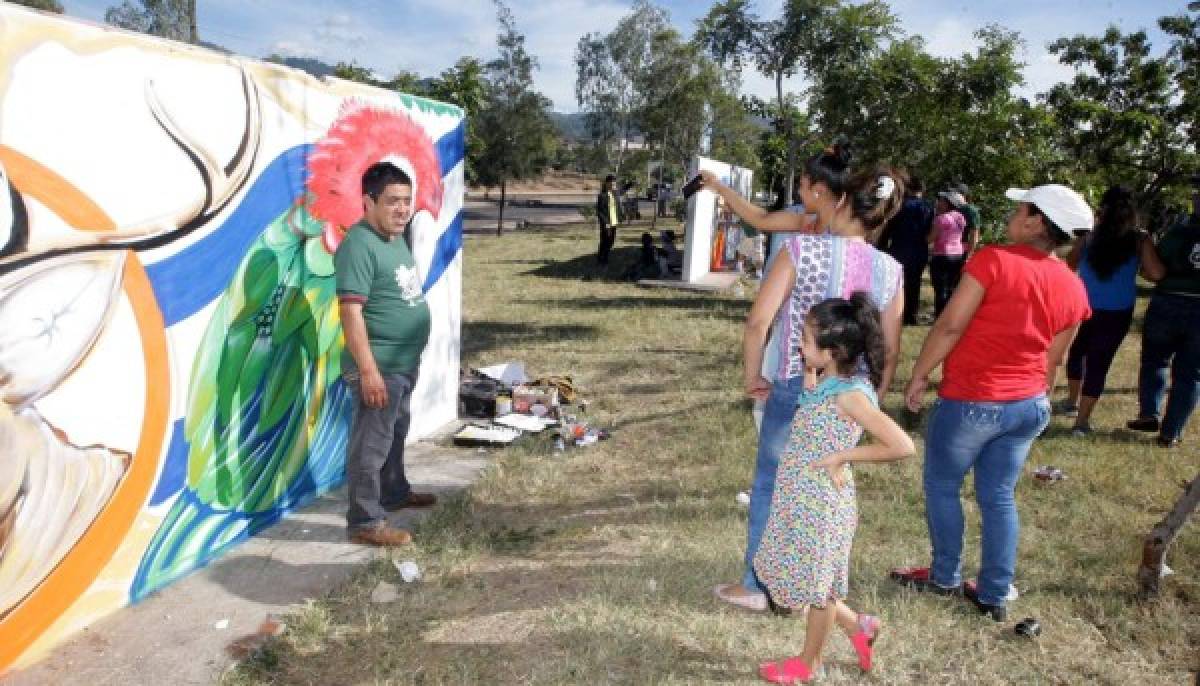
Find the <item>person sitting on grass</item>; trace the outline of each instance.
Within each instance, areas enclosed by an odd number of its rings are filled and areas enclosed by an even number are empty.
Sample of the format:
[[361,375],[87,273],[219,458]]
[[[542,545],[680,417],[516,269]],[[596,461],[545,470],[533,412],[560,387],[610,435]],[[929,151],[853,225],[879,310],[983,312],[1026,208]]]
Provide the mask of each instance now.
[[1086,288],[1092,315],[1082,326],[1067,356],[1068,397],[1057,408],[1062,415],[1075,416],[1073,436],[1086,436],[1092,433],[1090,418],[1104,387],[1109,368],[1132,323],[1137,291],[1138,268],[1148,280],[1156,281],[1163,276],[1164,268],[1148,235],[1138,230],[1136,210],[1131,192],[1122,186],[1112,186],[1102,195],[1095,231],[1078,238],[1067,258],[1068,264],[1077,271]]
[[[924,482],[927,522],[932,548],[932,565],[927,568],[893,569],[892,578],[916,590],[967,595],[979,612],[1003,622],[1015,570],[1019,525],[1013,493],[1032,444],[1049,423],[1050,409],[1047,395],[1056,371],[1083,321],[1091,314],[1084,285],[1053,251],[1071,242],[1070,231],[1092,229],[1092,210],[1078,193],[1062,185],[1043,185],[1030,190],[1010,189],[1006,195],[1019,203],[1006,226],[1011,245],[983,247],[967,263],[960,284],[926,338],[904,394],[909,411],[918,412],[934,369],[943,366],[938,400],[929,417],[925,443]],[[975,496],[982,517],[981,560],[977,585],[961,583],[964,519],[960,494],[967,471],[975,471]]]
[[[779,466],[767,524],[753,564],[775,605],[790,608],[808,607],[803,651],[798,656],[760,665],[760,676],[774,683],[809,683],[820,670],[823,651],[835,623],[847,634],[856,652],[861,670],[871,670],[873,644],[882,625],[878,617],[854,612],[842,601],[847,597],[849,559],[858,518],[851,464],[890,461],[912,456],[916,451],[910,436],[879,409],[875,386],[880,385],[884,360],[884,339],[879,312],[869,294],[859,291],[847,299],[831,298],[816,304],[807,315],[803,338],[806,392],[800,399]],[[874,439],[869,445],[857,446],[864,430]]]

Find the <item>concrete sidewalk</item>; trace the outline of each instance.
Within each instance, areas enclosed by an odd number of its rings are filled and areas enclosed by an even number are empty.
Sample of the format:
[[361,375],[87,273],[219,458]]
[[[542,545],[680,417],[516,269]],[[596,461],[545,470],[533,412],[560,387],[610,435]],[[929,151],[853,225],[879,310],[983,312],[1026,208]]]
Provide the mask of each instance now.
[[[76,635],[39,663],[0,681],[4,686],[56,684],[117,685],[212,684],[234,660],[225,652],[229,643],[254,632],[269,614],[279,616],[306,599],[322,596],[379,553],[378,549],[347,543],[344,526],[345,488],[328,494],[238,546],[206,568],[191,575],[138,604],[119,611]],[[410,446],[405,460],[409,478],[417,490],[448,494],[467,488],[491,461],[491,455],[477,450],[420,442]],[[409,526],[426,511],[408,511],[396,514],[392,521],[399,526]],[[228,620],[227,629],[215,628],[223,620]]]

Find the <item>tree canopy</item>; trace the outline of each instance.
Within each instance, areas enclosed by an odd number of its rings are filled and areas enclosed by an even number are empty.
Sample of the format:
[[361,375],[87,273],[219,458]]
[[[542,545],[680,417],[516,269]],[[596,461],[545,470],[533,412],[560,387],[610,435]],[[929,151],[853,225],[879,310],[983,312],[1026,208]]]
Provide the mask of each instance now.
[[186,42],[194,43],[198,42],[196,18],[196,0],[128,0],[124,0],[120,5],[111,7],[105,12],[105,22],[126,29]]

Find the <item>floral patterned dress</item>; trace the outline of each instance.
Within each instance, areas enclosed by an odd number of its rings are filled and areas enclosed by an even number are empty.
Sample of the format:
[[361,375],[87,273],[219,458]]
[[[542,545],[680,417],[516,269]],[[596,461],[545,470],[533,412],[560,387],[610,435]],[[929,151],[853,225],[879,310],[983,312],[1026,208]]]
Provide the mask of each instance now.
[[812,463],[832,453],[854,448],[863,433],[861,426],[840,414],[836,404],[836,397],[844,392],[861,391],[877,405],[876,393],[866,378],[847,378],[834,376],[823,380],[815,390],[806,392],[800,397],[786,448],[780,460],[767,525],[754,561],[754,569],[775,603],[781,607],[825,606],[831,596],[841,599],[847,596],[849,557],[857,521],[856,497],[851,468],[847,465],[842,489],[836,489],[826,470],[812,468]]

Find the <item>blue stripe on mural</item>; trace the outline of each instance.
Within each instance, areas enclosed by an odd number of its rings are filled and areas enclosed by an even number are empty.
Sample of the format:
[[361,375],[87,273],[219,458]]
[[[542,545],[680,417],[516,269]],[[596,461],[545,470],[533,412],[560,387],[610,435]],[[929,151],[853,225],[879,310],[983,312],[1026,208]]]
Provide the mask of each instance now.
[[[266,227],[302,196],[307,175],[306,160],[311,145],[304,144],[285,151],[265,168],[223,225],[183,251],[146,267],[167,327],[185,319],[206,306],[224,292],[248,249]],[[439,238],[425,287],[426,292],[440,279],[462,245],[461,214]],[[443,178],[462,161],[465,153],[465,120],[443,136],[435,143]]]
[[190,316],[210,303],[226,289],[250,246],[270,223],[286,210],[304,191],[307,155],[311,146],[306,144],[289,149],[274,160],[265,168],[222,226],[183,251],[146,268],[167,327]]
[[443,135],[436,143],[436,149],[440,164],[440,176],[445,178],[465,156],[466,119],[463,119],[455,129]]
[[463,239],[463,216],[460,211],[439,238],[432,257],[430,267],[422,291],[426,294],[438,281],[460,251]]
[[184,435],[184,422],[181,418],[173,424],[169,447],[164,459],[162,468],[149,502],[150,506],[158,506],[180,491],[186,481],[189,450],[189,444]]

